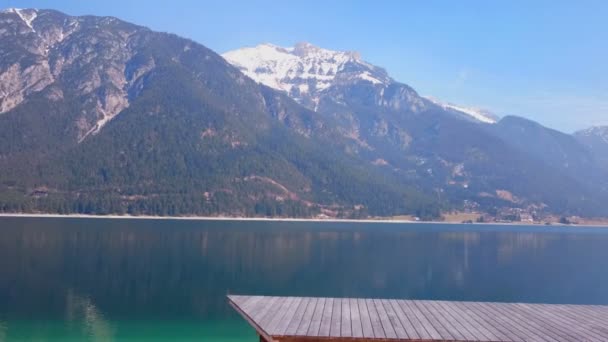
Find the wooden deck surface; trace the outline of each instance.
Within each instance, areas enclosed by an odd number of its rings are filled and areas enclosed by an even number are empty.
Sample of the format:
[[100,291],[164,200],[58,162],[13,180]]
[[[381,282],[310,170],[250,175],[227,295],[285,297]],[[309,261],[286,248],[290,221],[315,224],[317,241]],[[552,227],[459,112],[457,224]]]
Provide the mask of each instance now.
[[461,302],[379,299],[287,297],[243,296],[229,295],[229,302],[256,330],[263,340],[284,342],[307,341],[463,341],[534,341],[545,342],[568,341],[608,341],[608,306],[562,305],[473,302]]

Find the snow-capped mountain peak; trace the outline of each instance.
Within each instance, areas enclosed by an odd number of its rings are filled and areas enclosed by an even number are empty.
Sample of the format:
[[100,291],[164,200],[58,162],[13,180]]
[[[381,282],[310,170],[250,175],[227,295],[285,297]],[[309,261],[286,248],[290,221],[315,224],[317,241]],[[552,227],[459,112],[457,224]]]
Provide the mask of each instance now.
[[343,80],[345,75],[349,77],[377,84],[385,84],[392,81],[383,69],[374,66],[362,60],[359,53],[351,51],[335,51],[321,48],[305,42],[301,42],[292,47],[282,47],[267,43],[226,52],[222,55],[227,61],[239,68],[248,76],[256,81],[272,88],[285,91],[297,100],[307,97],[314,99],[319,93],[332,86],[338,79]]
[[[339,104],[343,98],[330,89],[336,90],[340,86],[346,86],[343,90],[355,84],[372,87],[377,92],[374,96],[377,105],[395,108],[409,108],[415,111],[423,107],[424,101],[409,87],[394,81],[383,68],[378,67],[364,61],[358,52],[350,51],[337,51],[321,48],[306,42],[300,42],[291,47],[283,47],[268,43],[258,45],[254,47],[247,47],[227,52],[222,55],[227,61],[238,68],[245,74],[257,82],[278,90],[284,91],[291,97],[302,104],[316,111],[321,99],[326,95]],[[426,98],[431,102],[449,112],[464,119],[487,123],[496,123],[498,118],[487,110],[465,107],[439,101],[433,98]],[[387,89],[395,85],[404,93],[395,97],[396,91]],[[405,105],[399,101],[406,101]]]
[[32,22],[37,18],[38,14],[38,10],[34,9],[9,8],[2,11],[4,13],[13,13],[17,15],[31,30],[31,31],[35,32],[35,30],[33,26],[32,27]]
[[425,98],[446,110],[450,111],[454,111],[465,115],[473,119],[484,123],[493,124],[499,120],[498,116],[491,112],[485,109],[476,108],[472,107],[466,107],[457,105],[450,103],[443,102],[433,97],[428,96]]
[[608,126],[594,126],[589,128],[575,133],[576,135],[584,137],[596,137],[602,140],[603,142],[608,143]]

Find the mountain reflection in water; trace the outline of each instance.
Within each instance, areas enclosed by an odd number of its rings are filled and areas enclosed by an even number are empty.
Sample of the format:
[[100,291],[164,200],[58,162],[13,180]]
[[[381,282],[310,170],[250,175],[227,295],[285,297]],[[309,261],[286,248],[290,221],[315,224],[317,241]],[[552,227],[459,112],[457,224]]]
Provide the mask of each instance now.
[[10,329],[10,320],[62,318],[70,329],[80,329],[93,341],[109,341],[116,332],[112,320],[185,320],[210,321],[235,318],[226,303],[225,294],[232,293],[313,296],[365,297],[597,304],[608,304],[608,290],[599,284],[608,284],[608,231],[584,229],[526,228],[431,225],[405,225],[362,223],[252,222],[220,221],[0,218],[0,342]]

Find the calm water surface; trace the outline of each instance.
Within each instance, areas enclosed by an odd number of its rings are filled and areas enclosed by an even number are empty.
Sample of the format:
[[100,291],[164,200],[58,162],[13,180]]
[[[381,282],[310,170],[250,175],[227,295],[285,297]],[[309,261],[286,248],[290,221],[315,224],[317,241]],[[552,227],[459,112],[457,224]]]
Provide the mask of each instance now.
[[226,305],[225,294],[246,294],[466,300],[593,304],[608,304],[608,229],[594,228],[521,227],[424,224],[262,222],[30,218],[0,218],[0,341],[214,341],[227,342],[256,341],[255,333]]

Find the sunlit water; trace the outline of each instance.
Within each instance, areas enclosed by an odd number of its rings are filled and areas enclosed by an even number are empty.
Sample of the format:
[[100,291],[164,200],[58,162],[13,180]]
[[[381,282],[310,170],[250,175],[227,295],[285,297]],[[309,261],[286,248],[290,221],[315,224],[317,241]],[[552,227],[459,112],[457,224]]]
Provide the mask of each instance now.
[[225,294],[249,294],[501,301],[591,304],[608,304],[608,228],[579,228],[406,224],[267,222],[26,218],[0,218],[0,341],[216,341],[227,342],[256,341],[255,332],[226,305]]

